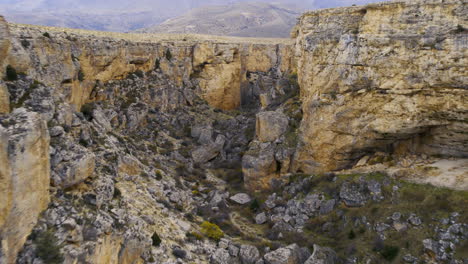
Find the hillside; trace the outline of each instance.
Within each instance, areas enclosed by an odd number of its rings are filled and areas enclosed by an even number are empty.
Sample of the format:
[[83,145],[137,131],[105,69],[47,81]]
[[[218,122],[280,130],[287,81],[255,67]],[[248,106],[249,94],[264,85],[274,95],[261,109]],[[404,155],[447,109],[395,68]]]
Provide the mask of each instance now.
[[167,20],[159,25],[146,29],[140,30],[137,32],[154,33],[190,33],[220,35],[251,37],[289,37],[291,29],[295,25],[297,18],[300,14],[296,11],[284,8],[280,6],[264,3],[237,3],[237,4],[218,6],[211,6],[196,9],[178,17]]

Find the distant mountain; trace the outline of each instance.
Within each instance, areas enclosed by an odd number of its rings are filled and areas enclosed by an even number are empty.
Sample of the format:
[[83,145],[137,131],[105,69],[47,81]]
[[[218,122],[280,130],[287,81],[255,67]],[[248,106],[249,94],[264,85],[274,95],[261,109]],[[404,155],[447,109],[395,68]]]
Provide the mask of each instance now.
[[[8,21],[18,23],[33,24],[110,31],[126,32],[144,28],[152,28],[168,19],[178,17],[194,9],[202,7],[208,10],[213,10],[208,6],[219,5],[230,5],[249,2],[253,0],[0,0],[0,14],[5,16]],[[278,0],[274,1],[264,0],[255,0],[259,2],[267,3],[273,6],[285,6],[289,9],[304,11],[312,9],[375,2],[375,0]],[[274,11],[267,5],[267,10],[248,10],[256,17],[266,17],[269,22],[259,21],[254,22],[255,27],[248,26],[249,30],[239,28],[239,35],[251,30],[250,34],[266,32],[267,28],[280,25],[280,35],[284,35],[284,27],[290,23],[288,12],[278,10]],[[230,16],[229,20],[234,23],[238,22],[245,23],[249,18],[244,17],[234,18],[233,13],[225,14]],[[262,26],[263,30],[257,31],[256,26]],[[207,11],[217,13],[221,11]]]
[[295,24],[300,12],[296,10],[287,9],[282,6],[257,2],[259,3],[239,3],[228,5],[212,6],[195,9],[181,16],[167,20],[161,24],[147,29],[139,30],[139,32],[152,33],[190,33],[220,35],[251,37],[288,37],[292,28]]

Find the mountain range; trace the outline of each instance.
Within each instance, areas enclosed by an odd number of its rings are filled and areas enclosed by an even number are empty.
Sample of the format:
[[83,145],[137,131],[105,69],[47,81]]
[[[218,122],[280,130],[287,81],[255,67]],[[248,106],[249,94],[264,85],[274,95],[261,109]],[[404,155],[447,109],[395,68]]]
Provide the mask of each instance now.
[[[358,4],[364,4],[376,0],[333,0],[329,1],[319,0],[280,0],[274,1],[258,0],[254,3],[248,0],[135,0],[131,1],[127,0],[1,0],[0,5],[0,14],[5,16],[8,21],[16,23],[31,24],[107,31],[126,32],[138,30],[142,32],[184,32],[222,34],[246,36],[270,36],[275,37],[284,36],[294,23],[296,18],[301,12],[312,9]],[[238,12],[244,9],[247,12]]]

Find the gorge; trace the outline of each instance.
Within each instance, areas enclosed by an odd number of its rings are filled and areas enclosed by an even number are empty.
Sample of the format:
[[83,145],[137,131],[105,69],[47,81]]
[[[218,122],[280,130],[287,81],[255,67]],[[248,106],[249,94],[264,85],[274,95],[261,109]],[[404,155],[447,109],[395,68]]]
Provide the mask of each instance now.
[[468,194],[468,6],[465,0],[398,1],[309,12],[302,15],[292,33],[292,39],[257,39],[195,35],[122,34],[11,24],[0,18],[0,183],[0,263],[283,263],[287,264],[308,263],[466,263],[468,259]]

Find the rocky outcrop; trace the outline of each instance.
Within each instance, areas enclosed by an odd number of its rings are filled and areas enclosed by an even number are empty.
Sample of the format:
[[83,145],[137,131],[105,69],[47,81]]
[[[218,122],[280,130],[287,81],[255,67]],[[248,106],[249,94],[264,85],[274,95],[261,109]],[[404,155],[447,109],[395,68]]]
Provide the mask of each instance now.
[[11,189],[12,181],[11,172],[9,159],[8,154],[8,135],[6,130],[0,125],[0,164],[3,164],[0,167],[0,229],[1,231],[11,208],[12,204],[12,187]]
[[10,38],[9,34],[8,25],[2,16],[0,16],[0,113],[8,113],[10,109],[9,108],[9,96],[7,88],[2,79],[5,75],[4,69],[5,69],[6,60],[10,45]]
[[307,13],[301,17],[297,27],[296,52],[304,116],[301,128],[302,145],[296,159],[296,170],[306,172],[321,172],[346,168],[352,166],[368,153],[380,151],[398,154],[408,153],[462,157],[468,156],[467,125],[467,58],[466,54],[468,33],[466,2],[458,0],[445,1],[423,0],[380,3],[365,6],[322,10]]
[[292,45],[288,41],[276,42],[266,40],[269,44],[236,38],[229,39],[229,43],[222,39],[186,38],[164,39],[160,37],[146,38],[141,35],[132,35],[124,36],[110,33],[104,36],[82,32],[75,34],[72,29],[66,32],[57,29],[15,25],[10,25],[13,49],[8,58],[10,64],[19,72],[23,72],[32,78],[55,88],[66,96],[67,100],[78,109],[86,102],[90,100],[90,96],[96,88],[96,81],[103,83],[111,80],[124,78],[132,73],[148,72],[158,68],[179,86],[186,84],[193,80],[198,80],[201,95],[212,106],[223,109],[233,109],[241,106],[241,97],[258,96],[258,91],[253,95],[251,90],[259,90],[248,78],[247,74],[258,72],[267,73],[271,71],[275,74],[274,80],[279,86],[281,79],[286,79],[293,67]]
[[288,118],[283,113],[279,112],[269,111],[264,112],[260,112],[256,117],[256,134],[259,141],[264,142],[271,142],[277,139],[287,131],[288,127]]
[[313,248],[313,252],[309,259],[307,259],[307,261],[303,264],[333,264],[338,263],[338,257],[336,253],[331,249],[326,247],[322,247],[318,245],[314,244]]
[[[49,136],[46,124],[39,114],[20,108],[15,111],[7,118],[1,118],[2,131],[0,155],[2,159],[1,173],[2,189],[1,195],[2,203],[2,216],[0,220],[0,230],[2,246],[0,257],[0,263],[14,263],[17,255],[37,221],[39,214],[46,209],[49,201],[50,164],[49,159]],[[5,148],[8,143],[8,150]]]

